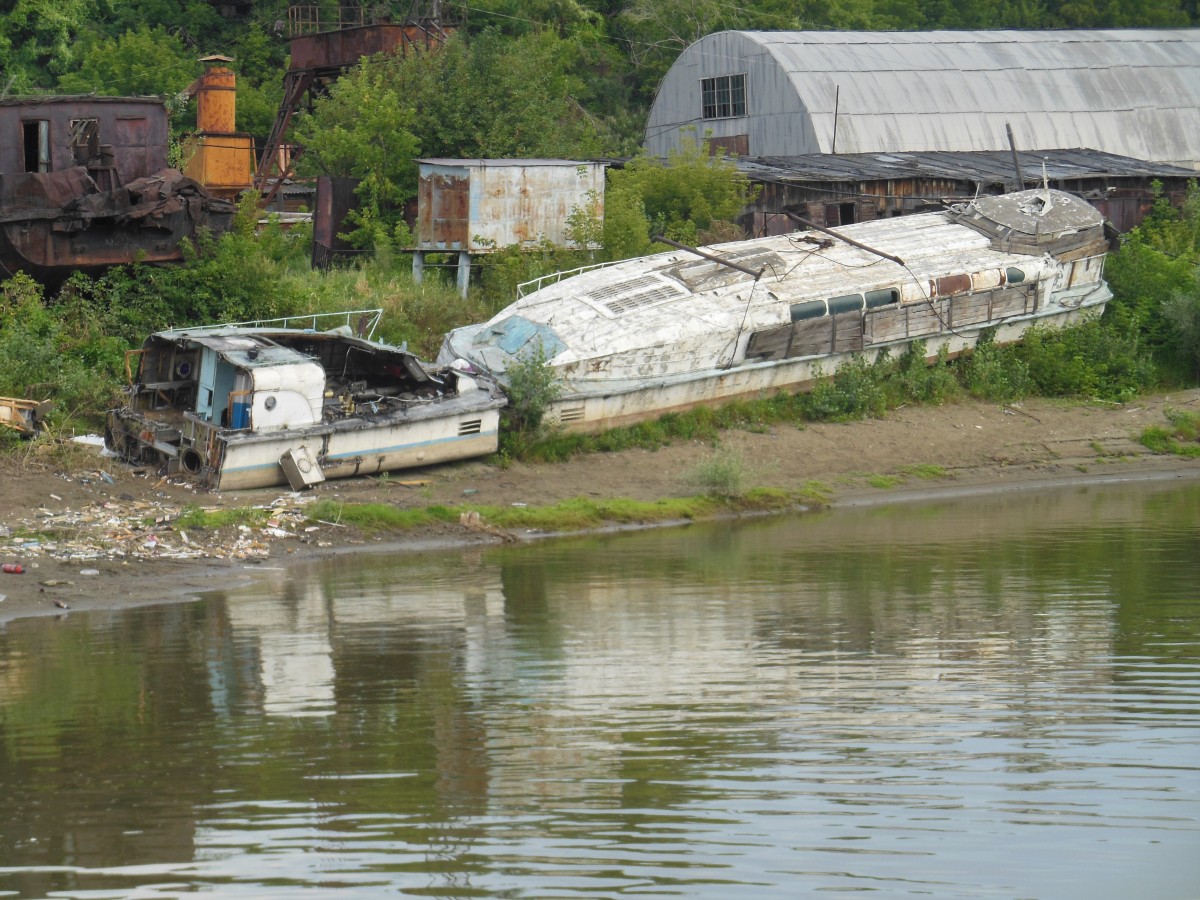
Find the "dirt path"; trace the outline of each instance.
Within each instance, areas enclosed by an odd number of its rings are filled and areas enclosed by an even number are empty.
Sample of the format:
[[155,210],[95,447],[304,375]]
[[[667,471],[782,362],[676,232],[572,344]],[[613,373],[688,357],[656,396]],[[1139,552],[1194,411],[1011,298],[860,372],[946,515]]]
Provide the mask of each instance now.
[[[581,457],[563,464],[502,466],[480,461],[372,478],[330,481],[301,497],[279,488],[216,494],[134,472],[94,453],[81,452],[68,473],[28,449],[0,460],[0,562],[25,566],[24,575],[0,574],[0,622],[20,616],[161,602],[164,597],[199,592],[213,585],[212,576],[251,578],[257,565],[379,544],[346,528],[304,523],[304,506],[314,498],[387,503],[400,507],[549,504],[574,497],[625,498],[648,501],[697,493],[693,470],[715,452],[713,446],[693,441],[653,451],[635,450]],[[1200,410],[1200,389],[1142,399],[1127,405],[1088,405],[1038,399],[1011,408],[973,402],[895,410],[884,420],[774,428],[762,433],[726,432],[721,445],[741,455],[745,486],[795,488],[817,481],[831,492],[835,504],[893,501],[948,492],[1036,487],[1066,479],[1098,481],[1144,477],[1200,478],[1200,461],[1152,455],[1135,440],[1147,426],[1165,424],[1165,408]],[[271,506],[274,514],[267,528],[188,533],[168,524],[189,503],[204,507]],[[464,527],[407,536],[396,545],[402,549],[495,539]]]

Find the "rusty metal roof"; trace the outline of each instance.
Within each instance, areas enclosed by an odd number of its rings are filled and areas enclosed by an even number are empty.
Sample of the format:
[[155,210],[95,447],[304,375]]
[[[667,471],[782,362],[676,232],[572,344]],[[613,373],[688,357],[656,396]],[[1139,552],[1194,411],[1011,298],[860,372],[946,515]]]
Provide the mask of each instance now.
[[[923,178],[962,181],[984,184],[1009,183],[1015,178],[1011,151],[984,151],[966,152],[928,151],[775,157],[739,158],[734,160],[739,169],[755,181],[799,183],[804,182],[857,182]],[[1153,163],[1089,149],[1057,149],[1017,153],[1023,179],[1028,184],[1041,183],[1043,176],[1055,183],[1106,177],[1133,178],[1195,178],[1195,170],[1161,163]]]
[[[1011,125],[1018,148],[1091,147],[1130,157],[1200,168],[1200,29],[1127,29],[1121,30],[881,32],[721,32],[704,37],[681,54],[661,84],[647,124],[646,145],[657,156],[678,145],[683,129],[693,127],[719,138],[744,137],[750,156],[816,153],[1007,150],[1006,125]],[[701,92],[704,79],[737,78],[745,96],[745,115],[704,119]]]

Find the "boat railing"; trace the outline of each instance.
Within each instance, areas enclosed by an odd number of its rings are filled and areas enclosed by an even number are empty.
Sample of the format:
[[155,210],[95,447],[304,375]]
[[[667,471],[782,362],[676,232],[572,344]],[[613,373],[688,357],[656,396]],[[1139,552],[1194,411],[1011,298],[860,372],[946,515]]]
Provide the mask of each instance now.
[[518,300],[537,291],[550,284],[556,283],[565,278],[571,277],[585,272],[612,266],[624,260],[618,260],[591,264],[542,276],[536,279],[521,283],[517,287]]
[[348,326],[356,335],[372,339],[385,311],[381,308],[334,312],[316,313],[204,326],[190,326],[185,329],[189,335],[203,334],[230,328],[272,328],[327,331],[342,325]]

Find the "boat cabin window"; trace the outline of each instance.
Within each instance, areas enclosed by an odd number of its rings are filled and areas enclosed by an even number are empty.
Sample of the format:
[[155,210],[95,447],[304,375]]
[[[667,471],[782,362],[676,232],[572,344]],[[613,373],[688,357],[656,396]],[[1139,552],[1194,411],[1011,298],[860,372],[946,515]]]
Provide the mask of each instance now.
[[1021,269],[1013,267],[1008,267],[1006,270],[1006,284],[1021,284],[1025,279],[1025,273]]
[[871,309],[896,303],[900,300],[899,290],[895,288],[882,289],[865,292],[866,308]]
[[22,120],[22,131],[24,166],[24,171],[28,173],[45,173],[50,171],[51,167],[50,144],[50,124],[48,120]]
[[798,322],[820,317],[826,315],[826,305],[824,300],[816,300],[797,304],[790,305],[790,317],[792,322]]
[[829,310],[831,314],[836,314],[860,310],[863,309],[864,301],[863,295],[855,293],[830,298],[828,302]]

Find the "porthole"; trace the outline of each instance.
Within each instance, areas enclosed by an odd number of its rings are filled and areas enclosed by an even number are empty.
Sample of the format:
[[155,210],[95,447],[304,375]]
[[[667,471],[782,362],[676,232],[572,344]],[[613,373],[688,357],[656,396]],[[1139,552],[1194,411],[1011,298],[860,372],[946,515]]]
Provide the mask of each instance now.
[[272,410],[277,406],[277,401],[275,396],[268,396],[264,401],[264,408],[268,411]]

